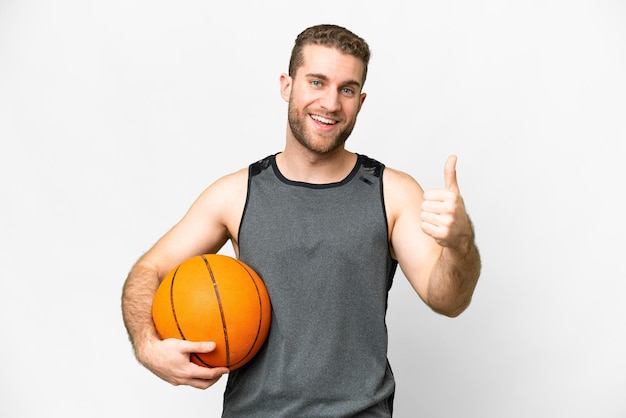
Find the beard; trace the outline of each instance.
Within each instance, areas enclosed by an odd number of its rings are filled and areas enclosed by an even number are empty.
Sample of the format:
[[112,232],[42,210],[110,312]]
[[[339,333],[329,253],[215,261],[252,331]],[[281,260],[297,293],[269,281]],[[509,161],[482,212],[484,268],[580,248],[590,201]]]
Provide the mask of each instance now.
[[288,106],[288,121],[291,131],[298,142],[307,149],[318,154],[325,154],[330,153],[343,146],[348,138],[351,134],[356,122],[356,118],[351,121],[341,129],[335,133],[331,133],[322,135],[325,141],[314,141],[313,134],[307,127],[306,123],[309,116],[305,109],[300,113],[291,99]]

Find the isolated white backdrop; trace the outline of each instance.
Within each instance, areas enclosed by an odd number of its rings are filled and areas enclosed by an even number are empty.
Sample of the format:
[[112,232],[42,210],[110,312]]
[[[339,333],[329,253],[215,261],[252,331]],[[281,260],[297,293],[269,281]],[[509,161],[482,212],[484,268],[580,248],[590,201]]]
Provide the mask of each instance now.
[[389,314],[390,360],[397,379],[396,416],[437,418],[626,417],[626,318],[624,260],[625,207],[623,193],[626,128],[626,3],[619,1],[409,1],[227,2],[190,1],[0,0],[0,247],[2,342],[0,346],[0,417],[218,417],[225,379],[207,391],[167,385],[135,362],[123,328],[119,304],[122,283],[133,262],[182,216],[199,192],[218,177],[283,148],[286,105],[278,94],[278,76],[285,71],[294,37],[309,24],[338,23],[355,31],[369,41],[373,54],[365,91],[369,94],[348,147],[412,174],[425,188],[442,187],[444,158],[456,152],[460,187],[475,225],[485,267],[471,307],[459,319],[442,318],[425,307],[399,272],[391,292]]

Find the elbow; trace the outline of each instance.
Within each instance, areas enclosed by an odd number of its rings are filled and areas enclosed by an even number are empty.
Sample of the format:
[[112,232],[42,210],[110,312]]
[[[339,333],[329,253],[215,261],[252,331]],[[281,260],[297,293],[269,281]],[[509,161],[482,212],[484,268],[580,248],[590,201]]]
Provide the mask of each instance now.
[[455,318],[461,315],[469,306],[471,302],[471,297],[462,300],[458,300],[453,303],[443,304],[430,304],[431,309],[435,312],[444,316],[451,318]]
[[439,313],[449,318],[456,318],[462,314],[465,310],[467,308],[464,308],[460,309],[444,311],[440,311]]

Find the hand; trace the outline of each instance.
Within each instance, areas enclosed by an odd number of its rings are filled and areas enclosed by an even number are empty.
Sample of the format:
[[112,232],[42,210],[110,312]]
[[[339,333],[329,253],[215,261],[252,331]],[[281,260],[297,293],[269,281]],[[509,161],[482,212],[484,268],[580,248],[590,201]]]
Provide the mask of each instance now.
[[141,363],[159,377],[173,385],[188,385],[200,389],[205,389],[216,383],[222,375],[229,372],[228,368],[223,367],[211,368],[200,366],[190,361],[190,354],[195,353],[208,353],[215,349],[215,342],[193,342],[171,338],[169,339],[152,341],[147,343],[141,351],[137,353],[137,357]]
[[421,214],[422,224],[422,230],[427,234],[435,239],[440,246],[459,249],[467,247],[468,243],[473,240],[472,227],[466,212],[463,200],[460,194],[456,176],[456,166],[457,158],[454,154],[447,158],[444,170],[445,189],[435,189],[425,191]]

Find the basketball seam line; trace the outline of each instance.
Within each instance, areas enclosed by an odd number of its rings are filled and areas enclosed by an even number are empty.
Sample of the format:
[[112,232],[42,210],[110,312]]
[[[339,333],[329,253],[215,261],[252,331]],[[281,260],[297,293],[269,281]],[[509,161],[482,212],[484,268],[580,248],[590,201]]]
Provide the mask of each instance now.
[[205,256],[202,256],[212,281],[213,286],[220,314],[224,336],[225,347],[226,357],[226,367],[230,367],[230,350],[228,334],[227,326],[223,307],[218,286],[212,269],[209,262]]
[[178,273],[178,266],[172,277],[172,279],[170,285],[170,301],[173,318],[178,330],[180,335],[183,340],[186,340],[184,334],[180,325],[176,314],[176,310],[174,300],[174,285],[177,273]]

